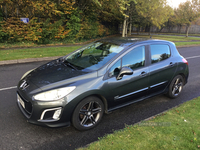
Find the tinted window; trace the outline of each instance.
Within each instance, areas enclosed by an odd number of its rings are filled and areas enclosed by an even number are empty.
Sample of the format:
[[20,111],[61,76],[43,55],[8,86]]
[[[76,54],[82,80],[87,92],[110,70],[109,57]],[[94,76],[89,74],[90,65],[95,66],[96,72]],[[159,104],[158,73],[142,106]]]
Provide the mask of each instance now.
[[169,58],[171,54],[170,55],[170,50],[168,45],[150,45],[151,51],[151,62],[154,63],[159,62],[168,58]]
[[129,67],[134,70],[134,69],[142,67],[145,65],[145,46],[140,46],[142,47],[138,47],[134,49],[123,57],[122,60],[122,64],[123,68],[125,66]]

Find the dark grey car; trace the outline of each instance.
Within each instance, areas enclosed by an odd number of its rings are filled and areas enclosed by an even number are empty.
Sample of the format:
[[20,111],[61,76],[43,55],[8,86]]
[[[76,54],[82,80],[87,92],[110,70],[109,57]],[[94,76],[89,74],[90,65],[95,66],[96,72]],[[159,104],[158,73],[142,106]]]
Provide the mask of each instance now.
[[17,92],[17,101],[20,109],[30,123],[52,127],[68,126],[72,123],[77,130],[86,130],[95,127],[100,121],[104,113],[107,113],[118,108],[134,103],[159,94],[167,94],[170,98],[175,98],[179,96],[183,87],[187,82],[189,73],[187,60],[180,55],[173,42],[147,39],[129,38],[113,38],[96,41],[68,55],[41,66],[26,73],[19,82]]

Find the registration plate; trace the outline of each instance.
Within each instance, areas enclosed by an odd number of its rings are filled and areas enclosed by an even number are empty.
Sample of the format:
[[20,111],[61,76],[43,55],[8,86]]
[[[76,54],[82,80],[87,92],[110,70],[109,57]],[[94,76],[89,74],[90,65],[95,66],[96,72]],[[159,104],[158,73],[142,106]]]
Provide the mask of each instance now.
[[18,101],[25,110],[25,104],[22,99],[21,99],[19,95],[17,95]]

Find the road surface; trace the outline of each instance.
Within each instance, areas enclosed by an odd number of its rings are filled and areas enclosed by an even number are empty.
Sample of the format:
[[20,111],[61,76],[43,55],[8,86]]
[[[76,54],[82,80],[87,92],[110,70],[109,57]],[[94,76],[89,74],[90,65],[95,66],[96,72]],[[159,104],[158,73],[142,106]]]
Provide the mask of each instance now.
[[8,65],[0,66],[0,135],[0,150],[11,150],[15,149],[24,150],[34,149],[53,150],[69,149],[73,149],[84,146],[94,141],[98,140],[98,137],[102,137],[107,134],[111,133],[115,130],[123,129],[127,125],[131,125],[157,114],[183,103],[196,97],[200,96],[200,47],[192,47],[190,48],[178,48],[179,52],[188,60],[189,64],[190,73],[189,77],[188,84],[184,87],[182,95],[176,99],[170,99],[162,95],[136,103],[126,107],[117,110],[108,115],[105,114],[100,124],[95,128],[91,130],[83,132],[79,132],[72,127],[55,128],[51,128],[43,127],[27,123],[25,117],[21,113],[18,108],[16,104],[16,86],[19,80],[23,74],[27,71],[40,65],[46,62],[38,62],[34,63],[22,64]]

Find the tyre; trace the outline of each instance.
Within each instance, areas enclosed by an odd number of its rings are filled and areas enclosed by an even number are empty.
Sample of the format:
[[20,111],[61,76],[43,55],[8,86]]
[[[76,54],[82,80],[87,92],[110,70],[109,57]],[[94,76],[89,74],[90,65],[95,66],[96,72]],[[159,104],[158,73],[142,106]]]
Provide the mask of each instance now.
[[98,125],[98,124],[102,118],[104,111],[104,105],[102,101],[97,97],[93,96],[83,99],[79,104],[78,104],[74,111],[72,118],[72,123],[75,128],[79,130],[87,130],[93,128]]
[[181,75],[177,75],[172,81],[170,84],[169,88],[168,95],[170,98],[174,98],[178,97],[181,93],[183,88],[184,82],[184,80],[182,76]]

